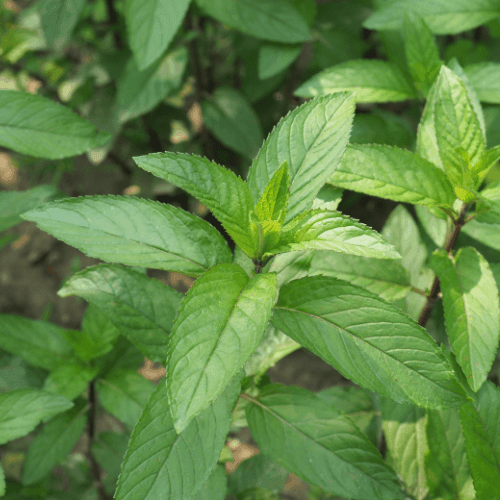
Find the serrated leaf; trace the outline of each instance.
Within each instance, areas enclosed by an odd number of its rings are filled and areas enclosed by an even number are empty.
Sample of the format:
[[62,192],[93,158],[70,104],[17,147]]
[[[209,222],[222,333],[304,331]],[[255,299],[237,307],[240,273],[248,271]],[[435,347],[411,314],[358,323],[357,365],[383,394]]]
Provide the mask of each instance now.
[[345,376],[364,388],[374,391],[396,402],[414,404],[428,408],[438,408],[462,404],[465,400],[465,393],[453,376],[450,368],[433,339],[421,327],[402,312],[370,292],[344,281],[329,277],[315,276],[292,281],[281,288],[278,302],[274,309],[272,323],[279,329],[330,364]]
[[327,403],[308,391],[296,387],[273,384],[264,388],[258,399],[247,397],[250,401],[246,411],[247,417],[253,437],[262,452],[281,465],[309,483],[319,486],[326,491],[354,499],[364,500],[368,498],[379,499],[389,498],[402,499],[403,495],[394,472],[383,460],[378,451],[349,419],[337,412]]
[[441,205],[452,207],[456,197],[449,181],[441,170],[430,162],[409,151],[385,145],[349,145],[339,166],[327,182],[332,185],[396,201],[427,205]]
[[195,0],[199,7],[211,17],[244,33],[260,39],[285,43],[303,42],[311,39],[306,21],[292,5],[286,0],[240,0],[236,3],[232,0]]
[[43,390],[63,396],[69,400],[73,400],[88,388],[89,381],[92,381],[97,374],[98,368],[75,362],[58,365],[56,369],[52,371],[46,379],[43,386]]
[[271,311],[276,299],[276,275],[269,273],[258,275],[251,279],[243,269],[234,264],[223,264],[210,270],[197,280],[183,301],[175,321],[170,340],[167,363],[168,394],[175,427],[178,432],[182,431],[193,417],[203,410],[219,396],[229,382],[244,365],[258,345],[270,319]]
[[174,184],[200,200],[213,214],[221,223],[232,238],[249,256],[254,257],[255,251],[249,226],[249,214],[253,204],[251,195],[245,183],[231,171],[205,158],[182,153],[178,154],[166,152],[152,154],[133,158],[138,166],[156,176]]
[[263,141],[263,131],[258,116],[245,97],[238,91],[229,87],[218,87],[209,99],[205,99],[201,104],[202,117],[205,125],[223,144],[246,157],[252,159],[256,154]]
[[[138,68],[135,60],[131,58],[125,68],[123,76],[120,78],[115,107],[116,115],[119,122],[123,123],[146,113],[154,108],[167,96],[179,88],[188,62],[188,56],[186,47],[182,47],[169,53],[157,60],[157,62],[142,70]],[[160,0],[163,4],[165,0]]]
[[477,411],[471,403],[467,403],[459,408],[460,417],[465,443],[465,447],[467,455],[467,459],[472,475],[477,498],[481,500],[500,498],[500,466],[496,459],[493,449],[493,444],[490,440],[486,429]]
[[24,191],[4,191],[0,192],[0,231],[3,231],[23,221],[23,219],[19,216],[23,213],[34,208],[39,205],[52,199],[58,195],[58,191],[55,187],[48,185],[43,185]]
[[290,177],[290,194],[285,222],[289,222],[300,213],[309,208],[320,189],[335,170],[344,152],[349,136],[354,110],[354,102],[350,94],[342,93],[314,99],[297,108],[283,118],[269,135],[251,166],[248,176],[248,184],[255,204],[259,201],[273,175],[286,160]]
[[164,362],[168,351],[168,339],[177,309],[181,302],[183,295],[160,282],[134,270],[115,265],[99,265],[90,267],[73,275],[58,292],[60,296],[65,297],[75,295],[82,297],[101,311],[119,329],[121,334],[125,336],[151,360]]
[[380,234],[356,220],[337,212],[332,212],[321,210],[312,210],[302,214],[284,228],[278,245],[266,254],[271,255],[289,252],[309,250],[328,250],[373,258],[396,259],[401,257],[395,249],[383,239]]
[[57,1],[51,0],[43,0],[37,4],[41,23],[47,44],[58,50],[62,49],[69,40],[81,14],[82,10],[85,5],[85,0],[61,0]]
[[225,469],[223,465],[218,464],[213,470],[208,478],[195,495],[193,500],[224,500],[226,495],[227,487],[227,477]]
[[29,447],[23,466],[22,481],[24,485],[30,485],[39,481],[51,472],[52,468],[63,460],[70,452],[84,431],[87,421],[87,414],[88,406],[86,401],[81,399],[75,406],[68,411],[57,416],[43,427]]
[[472,389],[476,392],[485,381],[494,360],[498,347],[500,328],[499,316],[500,312],[498,292],[494,278],[487,262],[476,249],[469,247],[460,249],[454,258],[448,255],[445,250],[436,251],[431,257],[430,264],[440,279],[445,315],[447,333],[458,363],[462,368]]
[[359,59],[345,62],[324,70],[314,76],[305,82],[294,92],[297,96],[306,98],[325,95],[341,91],[352,91],[356,102],[392,102],[403,101],[417,98],[416,90],[410,85],[405,76],[397,66],[389,62],[372,59]]
[[429,452],[426,456],[426,473],[431,496],[446,500],[471,500],[475,498],[474,490],[465,452],[465,445],[458,410],[454,408],[446,410],[428,412],[427,429],[427,439],[429,447]]
[[428,25],[432,32],[436,34],[456,34],[472,29],[498,17],[498,0],[475,0],[471,2],[467,0],[420,0],[416,2],[412,0],[400,0],[387,3],[364,22],[363,26],[368,29],[379,30],[393,30],[401,28],[404,17],[404,13],[410,11],[414,12],[420,15]]
[[405,39],[405,51],[408,67],[412,75],[414,83],[421,92],[426,95],[437,76],[440,68],[443,63],[440,58],[438,49],[433,35],[426,23],[420,16],[410,10],[405,14],[403,34]]
[[202,219],[179,208],[153,201],[134,197],[112,196],[93,196],[68,199],[45,204],[24,214],[23,218],[36,222],[41,229],[84,252],[88,255],[110,262],[179,272],[191,276],[197,276],[218,263],[231,261],[231,253],[225,241],[215,228]]
[[18,389],[6,393],[0,394],[0,445],[25,435],[32,431],[41,421],[45,422],[54,416],[73,407],[73,403],[61,396],[34,389]]
[[388,450],[390,454],[390,461],[396,472],[400,475],[408,489],[418,500],[423,500],[428,492],[425,468],[425,456],[428,451],[427,437],[426,435],[427,415],[425,410],[411,405],[401,405],[385,399],[381,402],[382,420],[382,426]]
[[[132,434],[124,461],[115,496],[116,500],[153,500],[167,496],[179,500],[189,500],[207,479],[216,463],[230,427],[230,414],[240,390],[241,376],[238,376],[213,403],[193,419],[180,434],[176,433],[168,402],[167,388],[164,380],[160,382],[147,404]],[[193,450],[203,450],[203,453],[193,453]]]
[[133,428],[137,422],[154,389],[154,385],[137,372],[128,370],[114,370],[104,377],[97,379],[96,387],[99,399],[103,407],[111,414],[128,425]]
[[471,85],[474,89],[479,99],[484,102],[496,104],[500,104],[500,86],[499,82],[500,74],[500,64],[493,62],[480,62],[464,67],[464,71]]
[[273,42],[263,42],[259,48],[258,65],[258,70],[259,78],[263,80],[274,76],[280,73],[290,66],[298,57],[302,49],[302,44],[293,45]]
[[124,11],[129,43],[138,67],[141,71],[146,68],[159,58],[168,47],[180,26],[190,4],[190,0],[126,0]]
[[58,159],[78,155],[91,149],[104,145],[110,138],[109,134],[97,131],[89,122],[75,114],[70,109],[44,97],[28,93],[5,90],[0,90],[0,145],[22,154],[49,159]]
[[498,464],[500,462],[500,434],[498,431],[500,427],[500,388],[496,386],[490,381],[487,380],[483,385],[477,394],[476,407],[481,420],[485,427],[488,438],[492,446],[494,455]]
[[396,260],[376,259],[326,251],[309,251],[291,254],[280,254],[274,258],[269,270],[277,273],[278,288],[292,280],[307,276],[323,275],[335,277],[362,287],[378,295],[382,298],[390,302],[404,297],[411,288],[408,271]]
[[34,320],[21,316],[6,314],[0,314],[0,348],[22,358],[32,365],[51,370],[64,363],[73,355],[71,346],[64,336],[64,329],[48,322]]

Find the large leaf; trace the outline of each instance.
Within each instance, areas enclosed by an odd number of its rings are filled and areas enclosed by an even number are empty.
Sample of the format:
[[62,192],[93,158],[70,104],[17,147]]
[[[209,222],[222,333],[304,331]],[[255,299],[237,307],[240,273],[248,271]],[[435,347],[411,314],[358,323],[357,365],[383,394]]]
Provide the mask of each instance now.
[[253,257],[255,253],[249,226],[249,214],[253,204],[251,195],[245,183],[231,171],[204,158],[193,155],[164,152],[133,158],[138,166],[158,177],[174,184],[200,200],[222,224],[228,233],[239,246],[249,255]]
[[0,90],[0,145],[26,155],[50,159],[58,159],[78,155],[92,149],[103,145],[108,141],[110,136],[104,132],[98,132],[91,124],[75,114],[68,108],[41,96],[16,91]]
[[107,316],[112,323],[119,329],[120,333],[126,337],[151,360],[164,362],[168,351],[168,339],[177,309],[182,299],[182,295],[159,281],[134,270],[115,265],[98,265],[86,269],[72,276],[58,292],[61,297],[77,295],[85,299]]
[[116,500],[154,500],[165,497],[180,500],[189,500],[207,479],[216,463],[230,427],[230,414],[240,390],[239,375],[218,398],[201,413],[195,417],[180,434],[176,433],[168,401],[167,388],[164,381],[160,382],[147,404],[132,434],[124,461],[115,496]]
[[0,348],[22,358],[32,365],[51,370],[64,363],[72,356],[72,349],[64,334],[64,329],[48,322],[42,321],[37,321],[21,316],[6,314],[0,314]]
[[425,468],[425,455],[428,451],[426,431],[427,416],[425,410],[411,405],[400,405],[384,398],[381,405],[382,415],[382,426],[390,458],[389,462],[401,477],[410,492],[414,495],[417,500],[423,500],[428,492]]
[[133,428],[137,422],[145,406],[154,390],[154,385],[148,380],[138,373],[128,370],[115,370],[103,378],[97,380],[96,387],[100,402],[107,411],[123,422]]
[[194,498],[194,500],[224,500],[226,496],[227,486],[227,477],[225,469],[222,464],[218,464],[212,471],[210,475],[203,485],[199,489]]
[[227,25],[257,38],[284,43],[302,42],[311,39],[306,21],[294,7],[286,0],[240,0],[236,2],[232,0],[195,0],[199,7],[209,15]]
[[386,61],[370,59],[348,61],[324,70],[314,76],[302,84],[294,93],[301,97],[314,97],[341,91],[353,91],[356,102],[390,102],[403,101],[417,97],[415,89],[410,85],[402,71],[395,65]]
[[346,497],[360,500],[373,499],[402,499],[403,495],[394,472],[383,460],[378,451],[359,430],[349,418],[334,410],[332,406],[306,390],[291,386],[288,387],[274,384],[264,388],[258,399],[248,398],[250,402],[246,411],[247,417],[252,434],[261,451],[273,460],[309,483],[319,486],[326,491]]
[[478,392],[476,406],[481,420],[485,427],[488,438],[492,446],[497,463],[500,464],[500,388],[496,386],[490,381],[486,381]]
[[472,402],[461,406],[459,410],[468,462],[474,482],[477,498],[486,500],[496,498],[500,498],[500,465],[496,459],[493,447],[493,443],[489,438],[487,430]]
[[411,288],[408,272],[397,260],[377,259],[327,251],[308,251],[276,255],[272,262],[269,270],[277,273],[279,288],[293,279],[297,279],[306,276],[322,275],[335,277],[362,287],[378,295],[388,301],[393,301],[404,297]]
[[177,207],[135,197],[109,196],[72,198],[45,204],[24,214],[23,218],[36,222],[40,228],[89,255],[109,262],[174,271],[193,276],[197,276],[218,263],[231,261],[230,251],[225,241],[215,228],[202,219]]
[[39,10],[41,23],[47,44],[57,49],[61,49],[69,40],[80,16],[82,10],[85,5],[85,0],[61,0],[57,1],[51,0],[43,0],[37,4]]
[[68,411],[57,416],[44,426],[30,446],[23,465],[22,481],[24,485],[29,485],[37,482],[49,474],[53,467],[63,460],[70,452],[84,431],[87,421],[87,417],[86,412],[88,408],[86,401],[82,399],[72,408]]
[[379,197],[407,203],[427,205],[444,205],[451,208],[456,197],[449,181],[443,173],[433,164],[409,151],[384,145],[349,145],[339,166],[327,182],[333,185]]
[[490,269],[488,263],[477,250],[471,247],[460,248],[455,257],[449,256],[445,250],[436,251],[431,257],[430,264],[439,277],[443,296],[443,300],[447,333],[458,363],[462,368],[470,386],[474,391],[478,390],[485,381],[494,360],[498,347],[500,328],[499,316],[500,312],[498,292],[493,274]]
[[168,394],[175,427],[178,432],[182,431],[193,417],[203,410],[219,396],[229,382],[244,365],[258,345],[270,319],[271,311],[276,299],[276,276],[270,273],[262,274],[250,279],[245,271],[237,264],[223,264],[212,269],[196,281],[186,296],[178,312],[171,335],[167,363]]
[[350,94],[342,93],[311,100],[294,110],[281,120],[267,138],[252,165],[248,175],[248,184],[255,203],[259,201],[273,175],[286,160],[290,177],[290,194],[285,222],[291,221],[294,217],[310,207],[320,189],[332,174],[342,158],[349,136],[354,110],[354,102]]
[[158,59],[167,48],[175,35],[187,11],[191,0],[126,0],[125,5],[125,19],[127,27],[129,43],[138,67],[142,71]]
[[433,339],[419,326],[405,314],[370,292],[349,283],[331,277],[315,276],[293,281],[282,287],[277,305],[274,310],[272,321],[275,326],[338,370],[346,377],[365,388],[379,393],[399,403],[410,403],[429,408],[438,408],[458,405],[464,402],[465,393],[452,374],[451,370]]
[[18,389],[6,393],[0,394],[0,445],[25,435],[32,431],[41,421],[46,421],[54,416],[71,408],[73,403],[61,396],[49,393],[44,391],[32,389]]
[[369,19],[364,22],[364,26],[369,29],[382,30],[393,30],[398,29],[402,26],[405,12],[412,11],[420,15],[435,34],[456,34],[472,29],[498,17],[499,7],[497,0],[453,0],[398,0],[390,2],[385,2],[384,7],[373,14]]
[[313,210],[304,213],[284,228],[278,245],[266,255],[307,250],[328,250],[373,258],[396,259],[401,257],[395,249],[383,239],[379,233],[356,220],[337,212],[333,212],[322,210]]
[[[137,66],[136,61],[131,58],[125,68],[124,73],[120,80],[115,106],[118,121],[122,123],[144,114],[156,107],[165,97],[174,91],[181,85],[183,76],[188,60],[187,48],[183,47],[169,53],[147,68],[140,70]],[[140,4],[134,0],[134,4]],[[160,0],[163,4],[166,0]]]
[[3,231],[21,222],[22,222],[21,214],[36,207],[37,206],[54,198],[58,193],[57,189],[49,185],[43,185],[24,191],[4,191],[0,192],[0,231]]
[[209,99],[203,101],[201,105],[203,120],[206,126],[223,144],[246,157],[252,159],[257,152],[263,141],[263,134],[259,119],[256,113],[243,95],[238,91],[229,87],[218,87]]
[[500,64],[493,62],[479,62],[481,63],[472,64],[465,67],[464,70],[469,82],[474,89],[479,99],[484,102],[498,104],[500,103],[500,85],[499,81],[500,77]]

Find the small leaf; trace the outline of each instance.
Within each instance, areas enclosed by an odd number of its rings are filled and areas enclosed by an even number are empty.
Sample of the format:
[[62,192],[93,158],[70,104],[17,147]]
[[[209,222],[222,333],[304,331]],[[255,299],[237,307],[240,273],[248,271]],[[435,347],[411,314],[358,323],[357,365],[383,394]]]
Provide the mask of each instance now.
[[343,375],[359,385],[400,403],[410,403],[429,408],[438,408],[462,404],[465,400],[465,393],[452,374],[451,370],[433,339],[419,325],[397,309],[370,292],[344,281],[330,277],[314,276],[293,281],[282,287],[277,305],[274,309],[272,321],[274,326],[339,370]]
[[[160,382],[147,404],[132,434],[124,461],[115,496],[116,500],[154,500],[165,497],[180,500],[189,500],[208,478],[216,463],[230,427],[230,414],[240,390],[241,376],[237,376],[219,397],[201,413],[195,417],[180,434],[176,433],[168,402],[167,388],[164,380]],[[194,450],[202,450],[202,453],[194,453]]]
[[157,60],[168,47],[179,28],[190,4],[190,0],[126,0],[125,5],[125,18],[130,46],[139,69],[143,70]]
[[451,257],[443,250],[436,251],[431,257],[430,264],[440,279],[445,315],[447,333],[458,363],[463,370],[472,389],[476,392],[485,381],[494,360],[498,347],[500,327],[499,316],[500,312],[498,290],[492,273],[487,262],[478,251],[471,247],[460,248],[455,258]]
[[326,491],[346,497],[360,500],[373,499],[402,499],[403,495],[394,472],[383,460],[378,451],[356,427],[349,418],[337,412],[327,403],[308,391],[296,387],[273,384],[264,388],[258,399],[247,397],[250,401],[246,411],[251,432],[262,453],[309,483],[319,486]]
[[337,167],[344,153],[348,139],[354,111],[354,101],[348,93],[342,93],[311,100],[294,110],[281,120],[269,135],[251,166],[248,175],[248,184],[255,204],[259,201],[273,175],[286,160],[290,177],[290,194],[285,222],[290,221],[305,210],[310,208],[318,192]]
[[415,90],[408,82],[405,76],[396,65],[385,61],[372,59],[361,59],[348,61],[324,70],[302,84],[294,93],[300,97],[315,97],[342,91],[352,91],[356,102],[394,102],[417,98]]
[[34,389],[17,389],[6,393],[0,394],[0,445],[26,435],[34,429],[41,421],[45,422],[54,416],[67,410],[73,407],[73,403],[61,396]]
[[205,13],[223,23],[251,36],[261,39],[285,43],[294,43],[310,40],[310,35],[306,21],[288,1],[276,0],[239,0],[235,2],[231,0],[196,0],[197,4]]
[[174,425],[178,432],[182,431],[193,417],[206,408],[224,389],[229,382],[244,365],[259,343],[269,321],[276,296],[276,276],[270,273],[258,275],[251,280],[244,270],[235,264],[226,264],[214,267],[195,282],[183,301],[175,321],[170,341],[167,368],[168,391]]
[[23,218],[36,222],[41,229],[92,256],[109,262],[174,271],[193,276],[199,276],[206,270],[220,262],[230,262],[231,254],[227,244],[215,228],[200,218],[175,207],[157,202],[134,197],[114,196],[89,196],[62,200],[45,204],[24,214]]

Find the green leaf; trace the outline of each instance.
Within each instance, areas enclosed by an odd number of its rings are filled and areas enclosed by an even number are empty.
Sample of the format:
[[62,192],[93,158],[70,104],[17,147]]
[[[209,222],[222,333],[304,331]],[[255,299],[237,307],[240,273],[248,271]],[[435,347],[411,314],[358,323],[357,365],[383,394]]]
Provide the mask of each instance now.
[[431,496],[446,500],[471,500],[475,498],[474,490],[465,452],[465,445],[458,410],[453,408],[448,410],[434,411],[428,411],[427,430],[427,437],[429,452],[426,456],[426,473]]
[[[147,404],[132,434],[124,461],[115,496],[116,500],[154,500],[165,497],[180,500],[189,500],[207,479],[216,464],[230,427],[230,414],[240,390],[240,374],[214,402],[192,420],[180,434],[176,433],[168,402],[167,388],[164,380],[160,382]],[[202,453],[193,453],[199,449]]]
[[37,4],[41,23],[47,44],[53,47],[57,50],[61,50],[69,41],[85,4],[85,0],[43,0]]
[[342,199],[343,194],[344,190],[330,185],[326,183],[320,190],[317,195],[312,204],[312,210],[318,209],[332,211],[336,211]]
[[31,366],[21,358],[2,352],[3,355],[0,355],[0,392],[7,392],[15,389],[38,388],[42,388],[47,373],[45,370]]
[[499,9],[497,0],[460,0],[417,0],[400,0],[387,3],[364,22],[363,27],[374,30],[393,30],[401,28],[405,12],[411,11],[416,13],[422,17],[434,34],[456,34],[472,29],[498,17]]
[[75,114],[69,109],[44,97],[27,93],[5,90],[0,90],[0,145],[22,154],[49,159],[58,159],[78,155],[91,149],[104,145],[110,137],[106,132],[99,132],[87,121]]
[[23,218],[36,222],[41,229],[84,252],[90,256],[110,262],[179,272],[191,276],[199,276],[206,270],[221,262],[230,262],[231,254],[226,242],[215,228],[202,219],[177,207],[135,197],[111,196],[88,196],[47,203],[23,215]]
[[48,185],[42,185],[25,191],[4,191],[0,192],[0,231],[3,231],[21,222],[22,222],[21,214],[34,208],[37,206],[50,200],[57,196],[58,191],[55,187]]
[[182,431],[193,417],[203,410],[219,396],[229,382],[244,365],[258,345],[270,319],[272,308],[276,299],[276,276],[270,273],[262,274],[250,279],[245,271],[235,264],[224,264],[211,269],[195,282],[183,301],[175,321],[170,341],[167,365],[168,394],[175,427],[178,432]]
[[121,471],[121,467],[128,444],[130,435],[126,434],[121,434],[109,431],[105,431],[98,434],[94,441],[92,442],[91,449],[93,455],[98,464],[103,468],[112,479],[116,482]]
[[22,475],[22,481],[24,485],[30,485],[39,481],[49,474],[55,465],[61,462],[70,452],[83,433],[87,422],[87,414],[88,406],[85,400],[81,399],[75,406],[68,411],[58,415],[43,427],[29,447],[24,463]]
[[480,418],[485,427],[488,439],[492,446],[494,455],[497,463],[500,463],[500,433],[498,433],[500,416],[500,388],[495,386],[492,382],[487,380],[483,385],[477,394],[477,398],[476,407]]
[[205,125],[223,144],[246,157],[251,159],[256,155],[263,140],[263,133],[258,116],[245,97],[238,91],[229,87],[218,87],[209,99],[204,100],[201,104],[202,117]]
[[274,76],[280,73],[290,66],[298,57],[302,49],[302,44],[293,45],[271,42],[266,42],[261,44],[259,51],[258,70],[259,78],[263,80]]
[[331,277],[315,276],[293,281],[282,287],[277,305],[274,310],[272,324],[338,370],[343,375],[359,385],[401,403],[412,403],[428,408],[438,408],[463,404],[465,392],[453,377],[451,370],[433,339],[417,324],[405,314],[370,292],[349,283]]
[[126,0],[124,11],[129,43],[138,67],[141,71],[146,68],[159,58],[168,47],[179,28],[190,4],[190,0]]
[[465,441],[465,445],[469,467],[472,475],[477,498],[486,500],[496,498],[500,498],[500,466],[496,459],[493,448],[493,444],[490,440],[486,429],[477,411],[471,403],[467,403],[459,408],[460,418]]
[[112,323],[119,329],[121,334],[125,336],[151,360],[164,362],[168,351],[168,339],[177,309],[182,299],[182,295],[160,282],[134,270],[115,265],[100,265],[89,267],[73,275],[57,293],[64,298],[71,295],[77,295],[85,299],[107,316]]
[[423,206],[416,206],[415,210],[419,221],[423,227],[426,233],[433,241],[436,247],[444,247],[446,242],[446,238],[450,230],[451,221],[442,211],[440,215],[445,215],[444,219],[435,215],[440,211],[431,211],[427,208]]
[[280,121],[265,141],[248,173],[248,184],[255,204],[259,201],[273,175],[286,160],[290,177],[290,194],[285,222],[290,221],[305,210],[311,207],[314,198],[338,165],[344,153],[348,139],[354,111],[354,102],[350,94],[342,93],[311,100],[297,108]]
[[326,251],[308,251],[291,254],[280,254],[274,258],[269,270],[277,273],[278,288],[292,280],[307,276],[321,275],[334,277],[362,287],[378,295],[389,302],[405,297],[411,288],[408,271],[396,260],[376,259]]
[[488,263],[477,250],[471,247],[460,248],[455,257],[449,256],[445,250],[437,250],[431,257],[430,264],[440,279],[445,315],[446,327],[449,339],[458,362],[465,374],[470,387],[476,392],[486,380],[498,348],[500,328],[499,316],[500,312],[498,292],[493,274],[490,269]]
[[371,59],[361,59],[348,61],[324,70],[314,76],[305,82],[294,92],[297,96],[305,98],[319,96],[341,91],[353,91],[356,102],[392,102],[403,101],[417,97],[415,89],[410,85],[405,76],[397,66],[386,61]]
[[0,394],[0,445],[26,435],[34,429],[41,421],[45,422],[54,416],[73,407],[73,403],[61,396],[34,389],[18,389],[6,393]]
[[98,367],[91,367],[78,363],[74,362],[60,365],[53,371],[49,375],[45,380],[42,390],[63,396],[69,400],[73,400],[88,388],[88,384],[97,375]]
[[208,478],[198,491],[194,497],[194,500],[224,500],[226,495],[227,485],[227,478],[225,469],[223,465],[218,464],[213,470]]
[[64,329],[46,321],[36,321],[25,317],[7,314],[0,314],[0,348],[22,358],[32,365],[51,370],[64,363],[72,356],[72,351],[71,346],[66,339],[64,335]]
[[481,222],[474,220],[472,220],[463,226],[461,232],[479,242],[500,252],[500,225],[493,225],[489,223]]
[[382,426],[390,458],[390,462],[409,490],[418,500],[424,499],[428,491],[425,468],[425,456],[428,451],[426,431],[427,417],[426,411],[411,405],[400,405],[384,398],[381,405],[382,415]]
[[481,62],[465,66],[464,71],[471,85],[474,89],[479,99],[484,102],[496,104],[500,104],[500,85],[499,81],[500,75],[500,64],[493,62]]
[[99,399],[103,407],[111,414],[128,425],[133,428],[137,422],[154,389],[154,385],[137,372],[128,370],[114,370],[104,377],[97,380],[96,386]]
[[394,472],[383,460],[378,451],[359,430],[349,418],[337,412],[327,403],[308,391],[296,387],[273,384],[264,388],[258,399],[247,397],[250,401],[246,411],[252,435],[263,453],[302,479],[327,491],[350,498],[362,500],[391,498],[402,499],[403,495]]
[[433,34],[423,19],[417,14],[408,10],[405,14],[403,34],[405,39],[405,51],[408,67],[412,75],[416,87],[425,95],[426,95],[437,76],[440,68],[443,63],[440,58],[438,49]]
[[138,166],[156,176],[174,184],[200,200],[206,206],[221,223],[232,238],[249,256],[255,257],[255,250],[251,237],[249,222],[249,214],[253,204],[251,195],[245,183],[231,171],[205,158],[181,153],[177,154],[167,152],[151,154],[133,158]]
[[223,23],[249,35],[260,39],[285,43],[291,43],[302,42],[310,40],[310,36],[307,23],[297,10],[286,0],[240,0],[236,3],[232,0],[196,0],[197,4],[205,13]]
[[267,255],[306,250],[328,250],[369,257],[387,259],[396,259],[401,257],[395,249],[383,239],[380,234],[356,220],[337,212],[332,212],[321,210],[313,210],[305,212],[283,228],[281,238],[276,248],[268,252]]
[[367,194],[396,201],[426,205],[443,205],[451,208],[456,197],[449,181],[441,170],[428,161],[409,151],[385,145],[349,145],[339,166],[328,181],[332,185]]
[[5,495],[6,489],[5,477],[4,472],[1,465],[0,466],[0,496],[1,496]]
[[[186,47],[182,47],[169,53],[157,60],[157,62],[142,70],[138,68],[135,60],[131,58],[125,67],[124,74],[120,79],[115,105],[118,122],[123,123],[146,113],[154,108],[167,96],[179,88],[188,62],[188,56]],[[177,3],[185,0],[176,0],[168,3]],[[170,19],[169,16],[163,19]],[[137,0],[132,0],[137,4]],[[162,4],[166,0],[161,0]]]

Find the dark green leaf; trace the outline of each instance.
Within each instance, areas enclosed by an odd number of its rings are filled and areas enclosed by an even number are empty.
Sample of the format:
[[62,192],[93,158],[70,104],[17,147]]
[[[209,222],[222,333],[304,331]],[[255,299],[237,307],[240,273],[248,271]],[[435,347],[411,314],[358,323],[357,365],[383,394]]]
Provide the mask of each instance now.
[[227,478],[225,469],[223,465],[218,464],[213,470],[208,478],[198,491],[192,500],[224,500],[226,495],[227,485]]
[[115,432],[105,431],[98,434],[92,445],[92,453],[98,463],[109,475],[112,479],[116,482],[121,471],[121,466],[127,447],[130,436],[127,434],[119,434]]
[[258,70],[259,78],[263,80],[277,75],[291,65],[298,57],[302,49],[302,45],[300,44],[294,45],[269,42],[264,42],[260,47],[259,51]]
[[94,379],[98,371],[97,367],[90,367],[77,362],[60,364],[54,371],[53,370],[45,380],[42,390],[63,396],[69,400],[73,400],[88,388],[89,382]]

